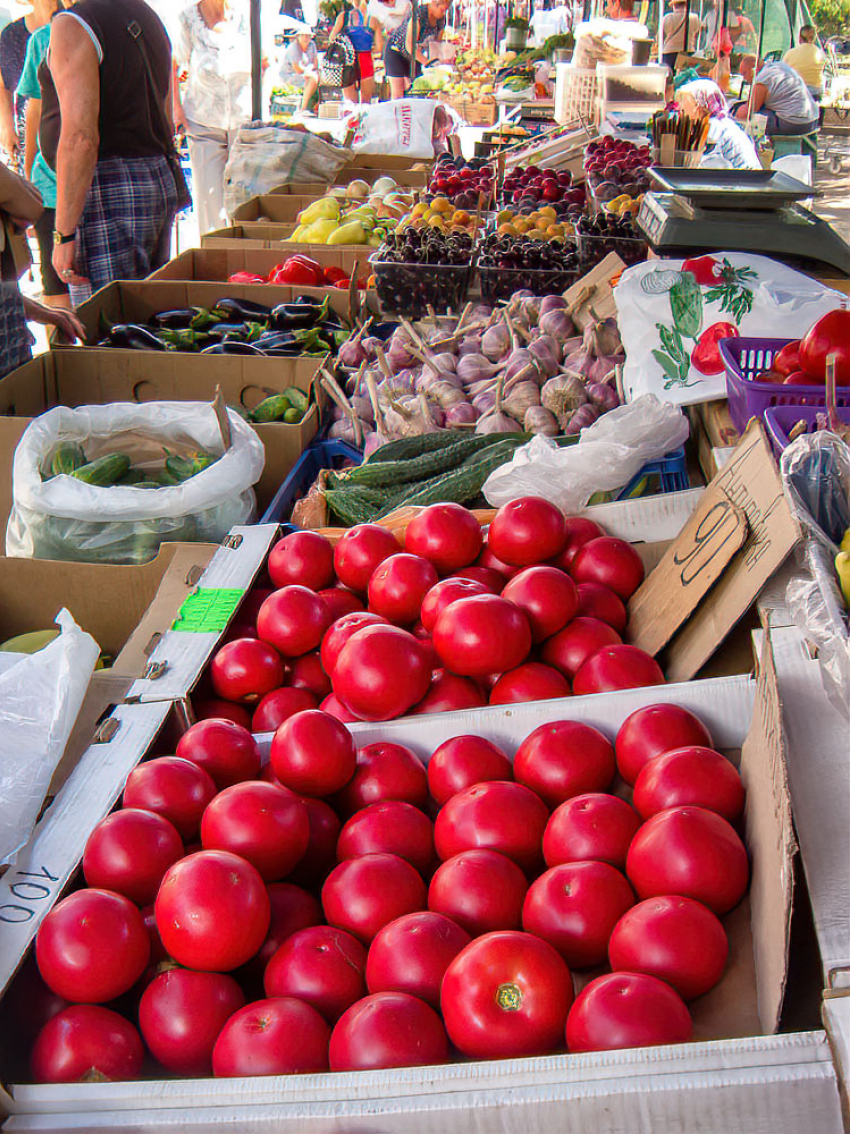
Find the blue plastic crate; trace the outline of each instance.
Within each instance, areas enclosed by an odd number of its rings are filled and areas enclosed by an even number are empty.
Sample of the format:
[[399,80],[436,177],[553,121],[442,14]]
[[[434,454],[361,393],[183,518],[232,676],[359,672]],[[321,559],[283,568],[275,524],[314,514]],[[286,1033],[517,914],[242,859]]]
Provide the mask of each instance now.
[[659,492],[662,494],[689,489],[689,480],[684,446],[681,446],[664,457],[644,465],[628,484],[618,491],[614,499],[623,500],[642,493],[636,492],[642,481],[652,477],[657,477],[659,482]]
[[259,523],[287,523],[297,501],[305,496],[321,471],[339,467],[345,462],[362,463],[363,455],[361,451],[343,441],[334,439],[320,441],[311,445],[304,451],[288,474],[261,518]]

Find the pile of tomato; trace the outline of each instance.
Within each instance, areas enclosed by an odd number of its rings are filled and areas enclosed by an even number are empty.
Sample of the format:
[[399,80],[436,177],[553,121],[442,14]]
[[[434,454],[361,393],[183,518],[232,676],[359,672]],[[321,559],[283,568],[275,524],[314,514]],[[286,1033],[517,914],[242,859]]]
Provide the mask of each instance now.
[[401,743],[377,742],[357,750],[346,724],[316,708],[294,713],[275,730],[266,766],[252,734],[224,718],[199,721],[182,736],[175,755],[149,758],[129,774],[120,808],[103,820],[88,839],[82,865],[86,885],[66,896],[45,918],[36,937],[35,961],[18,981],[27,1029],[36,1032],[30,1055],[32,1077],[41,1082],[133,1079],[143,1075],[250,1076],[440,1064],[457,1055],[478,1060],[683,1042],[692,1034],[687,1002],[708,992],[722,977],[729,947],[721,918],[742,899],[749,879],[748,857],[738,830],[745,804],[742,781],[697,717],[681,707],[658,703],[632,712],[612,738],[590,725],[564,719],[547,719],[524,738],[511,759],[503,747],[479,735],[458,735],[439,745],[426,763]]

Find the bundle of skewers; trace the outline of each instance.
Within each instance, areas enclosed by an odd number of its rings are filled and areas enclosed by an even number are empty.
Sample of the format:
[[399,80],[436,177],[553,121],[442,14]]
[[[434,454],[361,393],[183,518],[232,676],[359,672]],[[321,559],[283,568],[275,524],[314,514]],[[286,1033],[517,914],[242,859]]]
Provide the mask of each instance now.
[[689,167],[697,165],[706,143],[709,130],[709,118],[701,119],[694,118],[679,110],[666,110],[657,112],[649,119],[649,128],[655,149],[655,158],[663,166],[674,166]]

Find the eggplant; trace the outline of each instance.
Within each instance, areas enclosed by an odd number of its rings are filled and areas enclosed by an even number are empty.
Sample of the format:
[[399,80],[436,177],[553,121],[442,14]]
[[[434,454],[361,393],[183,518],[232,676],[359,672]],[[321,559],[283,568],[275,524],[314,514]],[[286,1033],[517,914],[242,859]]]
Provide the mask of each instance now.
[[165,351],[169,349],[166,343],[162,340],[148,328],[137,324],[115,324],[110,328],[109,337],[113,346],[129,349]]
[[212,340],[221,342],[223,340],[232,338],[244,340],[248,333],[248,327],[246,323],[226,322],[220,322],[207,329],[206,334]]
[[218,300],[212,309],[211,313],[233,321],[251,322],[256,321],[267,321],[271,314],[271,308],[265,305],[248,300],[225,297]]
[[258,348],[253,344],[237,340],[225,339],[201,351],[201,354],[218,354],[241,355],[264,356],[266,352]]
[[205,344],[211,337],[209,333],[196,331],[189,328],[180,330],[161,329],[158,333],[158,337],[169,346],[179,351],[188,352],[197,351],[201,345]]
[[184,330],[192,328],[198,313],[196,308],[186,308],[184,309],[170,309],[154,313],[150,318],[150,322],[155,328],[174,330]]
[[294,333],[290,332],[285,332],[278,331],[274,332],[267,332],[255,341],[255,345],[262,349],[267,349],[271,347],[285,347],[292,344],[298,345],[298,341]]
[[269,322],[269,327],[280,331],[311,328],[322,318],[322,304],[283,303],[278,305],[272,310]]
[[294,342],[289,344],[285,344],[264,348],[263,353],[269,357],[299,357],[304,353],[299,344]]

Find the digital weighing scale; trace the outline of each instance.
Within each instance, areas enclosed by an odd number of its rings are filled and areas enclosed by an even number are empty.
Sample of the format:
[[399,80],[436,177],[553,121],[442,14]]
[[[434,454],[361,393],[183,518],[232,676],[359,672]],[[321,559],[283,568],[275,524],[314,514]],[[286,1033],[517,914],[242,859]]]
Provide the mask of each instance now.
[[767,255],[792,266],[850,276],[850,247],[828,224],[798,202],[813,195],[812,188],[775,170],[753,171],[654,168],[648,171],[662,191],[646,192],[636,221],[654,251],[660,255],[685,259],[696,251],[739,251]]

